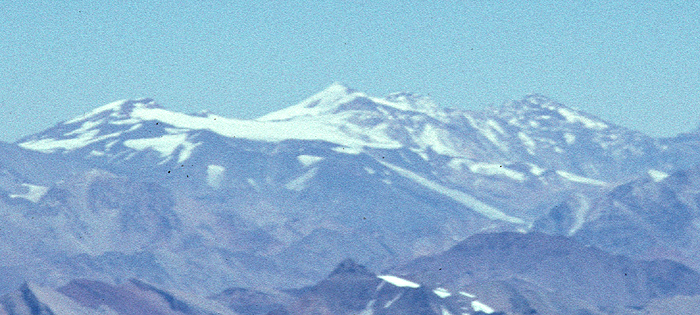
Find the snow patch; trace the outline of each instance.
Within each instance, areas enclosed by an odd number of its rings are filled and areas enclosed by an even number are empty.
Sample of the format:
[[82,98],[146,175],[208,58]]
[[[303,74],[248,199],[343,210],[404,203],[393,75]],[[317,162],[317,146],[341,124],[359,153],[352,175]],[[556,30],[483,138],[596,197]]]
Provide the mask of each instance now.
[[[403,293],[398,293],[395,297],[385,303],[384,308],[388,308],[401,297]],[[383,281],[382,283],[384,283]]]
[[564,138],[566,142],[566,143],[570,145],[574,143],[576,139],[576,136],[570,133],[564,133]]
[[441,155],[452,156],[461,156],[461,154],[452,149],[450,145],[445,145],[445,140],[449,138],[449,134],[445,130],[439,129],[430,124],[426,124],[424,128],[422,134],[420,135],[419,142],[423,147],[429,147],[435,152]]
[[559,114],[560,114],[570,123],[577,123],[577,122],[582,124],[587,128],[595,130],[602,130],[608,128],[608,125],[604,123],[590,119],[579,114],[571,110],[564,108],[558,108],[557,110]]
[[542,168],[537,165],[533,164],[530,164],[530,171],[533,175],[537,176],[541,176],[546,170],[547,169]]
[[502,175],[517,181],[523,181],[527,178],[523,173],[503,167],[502,165],[479,162],[472,164],[468,166],[470,170],[474,173],[491,176],[496,175]]
[[420,285],[414,282],[401,278],[391,275],[382,275],[376,277],[379,278],[393,285],[399,287],[418,288],[421,286]]
[[308,155],[300,155],[298,156],[297,157],[298,161],[306,167],[307,167],[316,163],[324,159],[323,157]]
[[104,118],[100,120],[96,121],[85,121],[79,128],[72,131],[64,134],[64,136],[69,136],[83,133],[94,128],[98,126],[104,122]]
[[452,158],[447,164],[449,167],[457,171],[461,171],[463,169],[463,165],[468,164],[468,160],[463,158]]
[[448,310],[443,307],[445,306],[441,306],[441,315],[452,315],[452,313],[448,311]]
[[362,151],[362,150],[358,148],[346,147],[336,147],[332,148],[333,151],[346,154],[357,155],[363,152]]
[[476,296],[472,294],[462,291],[459,291],[459,294],[469,298],[476,298]]
[[317,174],[318,168],[314,167],[298,177],[292,180],[285,185],[285,188],[289,190],[300,191],[306,188],[307,188],[307,182]]
[[487,125],[491,127],[495,130],[502,135],[505,135],[505,132],[501,126],[495,121],[491,119],[488,119],[486,123],[487,123]]
[[647,172],[654,182],[658,182],[662,181],[668,177],[669,177],[669,174],[666,173],[658,170],[652,169],[651,169]]
[[603,181],[593,179],[581,176],[567,172],[559,170],[555,172],[562,177],[570,181],[580,183],[599,186],[605,186],[609,183],[607,183]]
[[517,133],[518,137],[521,141],[527,148],[527,149],[530,154],[534,154],[534,149],[536,148],[536,144],[534,140],[531,138],[525,133],[521,131]]
[[93,150],[88,154],[88,156],[93,157],[100,157],[106,155],[106,153],[101,151]]
[[372,175],[376,173],[377,172],[373,169],[369,167],[366,166],[362,168],[369,174]]
[[582,228],[585,222],[586,215],[590,209],[590,205],[588,199],[583,195],[578,192],[575,196],[579,203],[576,207],[575,220],[568,232],[568,236],[572,236],[575,232]]
[[65,125],[70,124],[76,123],[82,121],[106,111],[115,111],[121,109],[121,106],[129,100],[118,100],[96,108],[89,112],[75,118],[71,120],[64,122]]
[[492,308],[483,303],[476,300],[471,302],[471,306],[474,311],[477,312],[481,311],[482,312],[489,314],[494,313],[495,310]]
[[207,175],[206,179],[207,185],[213,188],[217,189],[221,188],[221,184],[224,178],[226,168],[220,165],[216,165],[212,164],[207,166]]
[[[132,149],[139,151],[150,149],[154,150],[160,153],[162,157],[170,157],[178,147],[182,147],[186,149],[194,144],[187,142],[187,134],[183,134],[167,135],[163,135],[159,137],[153,138],[132,139],[124,141],[123,145]],[[188,155],[182,156],[181,154],[180,160],[188,158]]]
[[36,203],[48,192],[49,188],[47,187],[25,183],[21,185],[26,188],[27,192],[23,194],[10,194],[9,197],[14,199],[15,198],[20,198],[25,199],[33,203]]
[[435,294],[439,297],[442,298],[446,298],[451,296],[452,295],[447,289],[439,287],[439,288],[434,289],[433,292]]
[[64,139],[58,139],[48,138],[32,140],[17,144],[21,147],[31,150],[47,153],[52,153],[59,149],[70,151],[81,148],[91,144],[105,139],[117,137],[121,135],[121,132],[98,136],[99,130],[92,129],[79,134],[76,138]]

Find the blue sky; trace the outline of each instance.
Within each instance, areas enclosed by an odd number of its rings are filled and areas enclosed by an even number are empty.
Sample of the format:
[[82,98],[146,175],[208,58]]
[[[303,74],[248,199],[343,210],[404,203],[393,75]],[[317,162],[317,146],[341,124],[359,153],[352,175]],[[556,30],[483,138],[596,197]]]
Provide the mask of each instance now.
[[532,1],[462,1],[436,3],[393,1],[264,1],[260,3],[228,1],[181,1],[169,3],[165,1],[0,1],[0,141],[12,141],[117,99],[151,97],[169,109],[190,113],[205,109],[227,117],[251,118],[291,105],[337,81],[378,97],[402,90],[430,96],[441,106],[477,110],[537,92],[624,126],[657,136],[667,136],[697,128],[700,118],[700,1],[652,1],[640,3],[629,1],[582,1],[575,3]]

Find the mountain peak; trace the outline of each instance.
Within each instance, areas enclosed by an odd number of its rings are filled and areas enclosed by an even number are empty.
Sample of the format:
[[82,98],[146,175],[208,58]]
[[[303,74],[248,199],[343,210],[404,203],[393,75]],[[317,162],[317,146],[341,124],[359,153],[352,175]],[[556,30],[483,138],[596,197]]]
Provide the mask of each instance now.
[[262,116],[257,119],[261,121],[282,120],[286,120],[294,117],[305,116],[315,116],[332,110],[337,105],[349,101],[354,98],[365,95],[338,82],[334,82],[330,86],[297,104]]
[[430,115],[434,115],[440,111],[439,107],[428,97],[405,92],[393,93],[383,98],[373,97],[348,87],[341,83],[335,82],[322,91],[297,104],[275,112],[260,117],[256,120],[263,121],[286,120],[297,117],[308,116],[316,116],[324,114],[333,114],[349,110],[358,110],[373,111],[380,107],[388,107],[402,111],[418,112]]
[[329,277],[341,275],[369,276],[374,277],[374,274],[373,274],[363,266],[357,263],[353,260],[348,258],[342,261],[332,272]]
[[163,108],[151,98],[140,98],[142,99],[128,100],[120,100],[98,107],[87,113],[65,122],[65,124],[70,124],[87,120],[99,119],[108,117],[112,117],[120,119],[128,118],[133,110],[139,108]]

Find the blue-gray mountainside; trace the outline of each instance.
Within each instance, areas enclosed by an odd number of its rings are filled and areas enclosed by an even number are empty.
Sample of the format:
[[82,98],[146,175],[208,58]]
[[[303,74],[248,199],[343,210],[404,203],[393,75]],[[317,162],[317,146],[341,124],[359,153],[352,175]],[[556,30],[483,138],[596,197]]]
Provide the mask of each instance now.
[[437,107],[429,98],[403,92],[375,98],[337,83],[298,104],[249,121],[228,118],[204,111],[192,115],[169,111],[150,99],[116,101],[9,144],[0,142],[0,314],[565,314],[697,314],[700,296],[700,130],[670,138],[654,138],[536,95],[478,112]]

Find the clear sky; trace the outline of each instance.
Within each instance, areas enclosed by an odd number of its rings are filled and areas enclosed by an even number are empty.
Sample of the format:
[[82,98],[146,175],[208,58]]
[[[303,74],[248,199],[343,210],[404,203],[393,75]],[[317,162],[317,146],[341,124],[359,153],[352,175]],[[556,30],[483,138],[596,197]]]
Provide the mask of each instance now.
[[150,97],[170,109],[189,113],[205,109],[227,117],[252,118],[294,104],[337,81],[372,95],[382,96],[393,92],[406,91],[431,96],[441,107],[480,109],[533,93],[540,93],[613,122],[656,136],[668,136],[696,128],[700,122],[700,1],[432,1],[315,1],[6,1],[0,2],[0,140],[12,141],[117,99]]

